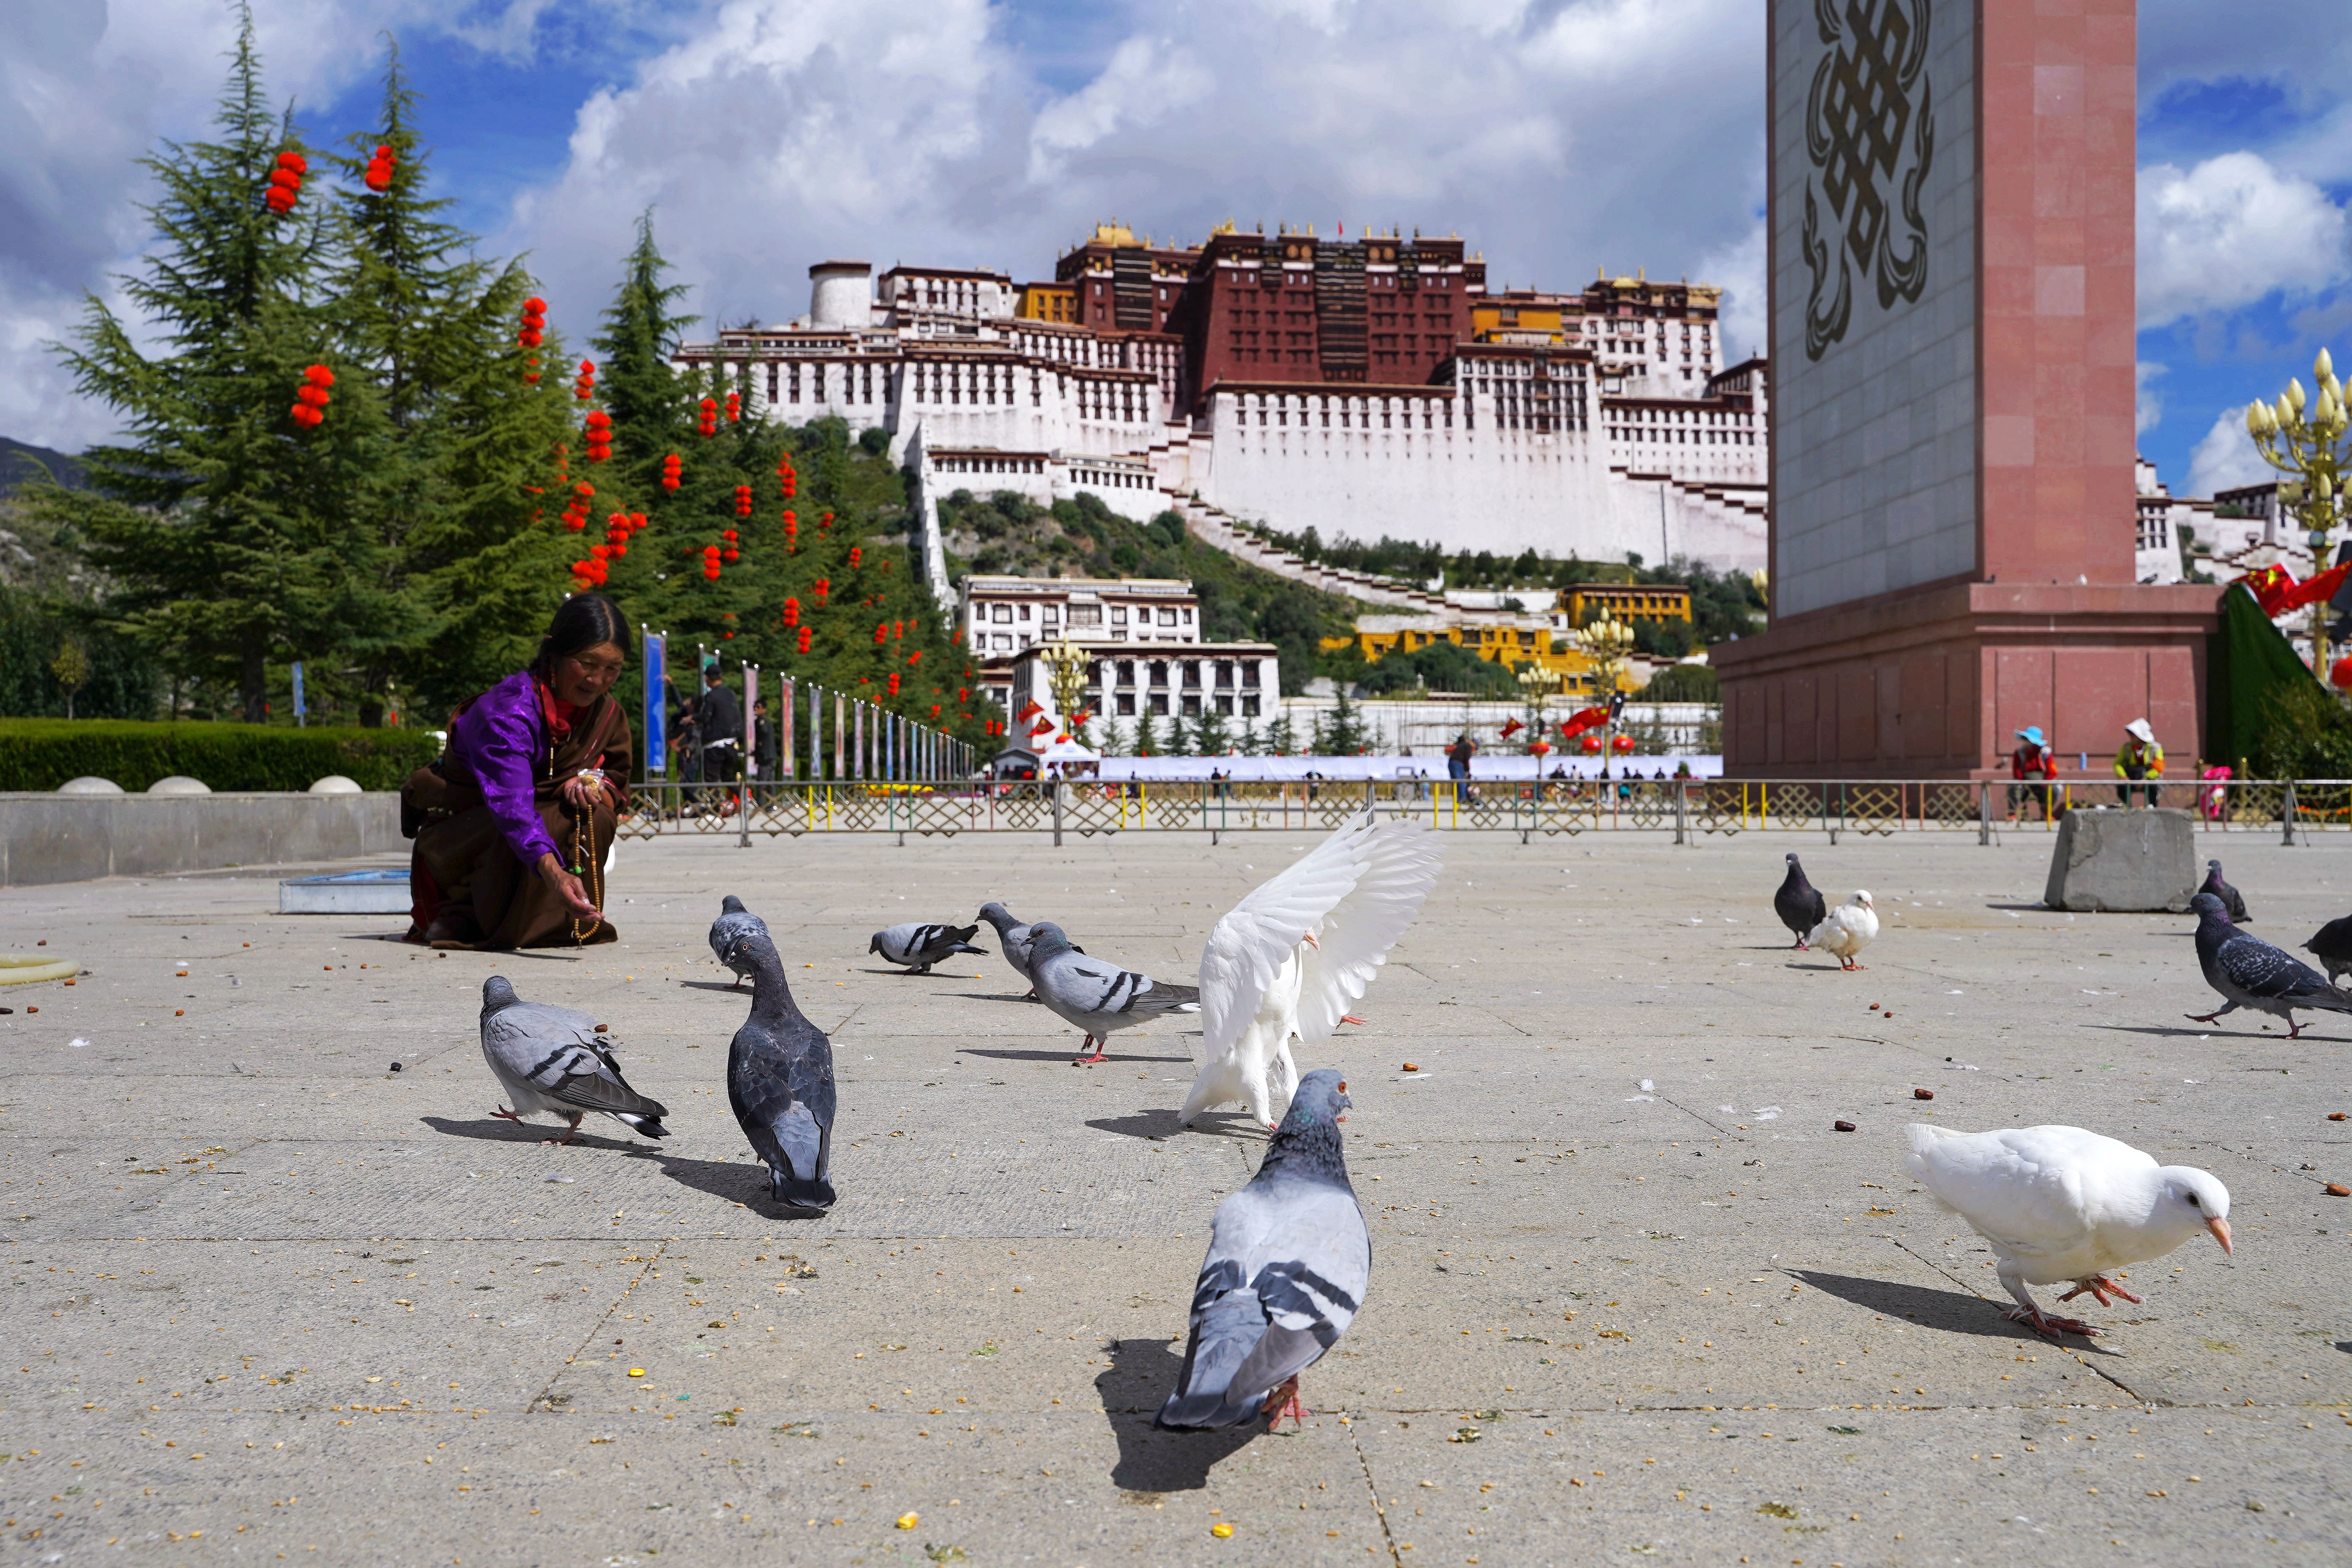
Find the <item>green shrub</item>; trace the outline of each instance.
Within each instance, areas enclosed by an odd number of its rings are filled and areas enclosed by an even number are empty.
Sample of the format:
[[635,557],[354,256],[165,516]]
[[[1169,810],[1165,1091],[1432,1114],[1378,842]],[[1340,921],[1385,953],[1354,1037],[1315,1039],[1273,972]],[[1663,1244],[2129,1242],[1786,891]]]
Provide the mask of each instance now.
[[1721,702],[1719,678],[1716,670],[1706,665],[1673,664],[1656,671],[1649,682],[1637,695],[1638,700],[1656,702]]
[[2251,754],[2251,776],[2266,779],[2313,778],[2352,778],[2352,715],[2344,701],[2311,679],[2278,682],[2260,698],[2257,711],[2257,732]]
[[136,794],[163,776],[183,775],[197,778],[217,792],[304,791],[320,777],[341,773],[370,791],[395,790],[410,773],[439,754],[439,743],[429,731],[326,727],[299,729],[226,723],[0,719],[0,792],[47,792],[78,776],[102,776]]

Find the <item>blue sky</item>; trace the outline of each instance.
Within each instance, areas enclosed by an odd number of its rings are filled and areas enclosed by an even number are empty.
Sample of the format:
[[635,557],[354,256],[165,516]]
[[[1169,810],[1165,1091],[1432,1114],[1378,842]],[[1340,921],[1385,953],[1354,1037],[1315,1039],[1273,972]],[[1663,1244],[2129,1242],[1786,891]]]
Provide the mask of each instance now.
[[[1749,0],[255,0],[271,88],[320,142],[371,122],[384,29],[401,37],[442,184],[493,252],[530,251],[560,324],[575,334],[593,321],[637,212],[654,205],[662,241],[706,317],[781,319],[805,309],[807,263],[838,254],[1045,273],[1055,252],[1101,216],[1192,239],[1219,219],[1456,230],[1484,250],[1496,281],[1572,288],[1603,267],[1724,282],[1733,348],[1761,335],[1762,6]],[[2141,7],[2141,447],[2178,492],[2256,477],[2233,422],[2248,397],[2273,395],[2323,342],[2352,353],[2352,46],[2338,1],[2272,0],[2254,26],[2239,6],[2150,0]],[[0,433],[74,449],[108,430],[106,413],[79,401],[44,347],[141,247],[139,155],[162,137],[202,135],[233,21],[215,0],[13,0],[0,42]]]

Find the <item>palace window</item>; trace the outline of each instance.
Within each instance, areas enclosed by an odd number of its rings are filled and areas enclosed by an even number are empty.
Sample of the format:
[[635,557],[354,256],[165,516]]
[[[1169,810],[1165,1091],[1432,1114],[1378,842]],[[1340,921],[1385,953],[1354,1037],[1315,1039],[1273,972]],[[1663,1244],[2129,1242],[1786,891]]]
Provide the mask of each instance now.
[[1013,618],[1011,605],[1001,604],[993,606],[992,618],[994,623],[1009,625]]

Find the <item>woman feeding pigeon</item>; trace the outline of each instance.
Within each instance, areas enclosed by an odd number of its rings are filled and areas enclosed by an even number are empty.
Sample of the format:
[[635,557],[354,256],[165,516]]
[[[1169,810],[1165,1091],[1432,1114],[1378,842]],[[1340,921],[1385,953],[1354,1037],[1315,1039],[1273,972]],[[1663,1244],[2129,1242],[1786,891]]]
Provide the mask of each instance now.
[[604,596],[580,594],[559,608],[530,665],[462,704],[452,717],[445,755],[410,777],[403,791],[403,829],[416,841],[412,859],[413,923],[407,940],[440,948],[495,950],[609,942],[618,934],[600,913],[603,876],[632,764],[632,729],[610,690],[625,665],[626,627],[617,608]]

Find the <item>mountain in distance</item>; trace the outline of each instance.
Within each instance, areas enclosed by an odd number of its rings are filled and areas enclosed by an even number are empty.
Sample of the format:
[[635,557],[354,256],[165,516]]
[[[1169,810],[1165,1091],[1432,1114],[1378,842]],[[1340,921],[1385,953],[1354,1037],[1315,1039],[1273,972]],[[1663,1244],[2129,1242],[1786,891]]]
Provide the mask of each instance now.
[[87,480],[79,458],[52,449],[0,437],[0,500],[13,499],[30,484],[42,483],[44,471],[64,489],[87,489]]

